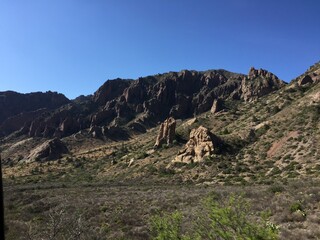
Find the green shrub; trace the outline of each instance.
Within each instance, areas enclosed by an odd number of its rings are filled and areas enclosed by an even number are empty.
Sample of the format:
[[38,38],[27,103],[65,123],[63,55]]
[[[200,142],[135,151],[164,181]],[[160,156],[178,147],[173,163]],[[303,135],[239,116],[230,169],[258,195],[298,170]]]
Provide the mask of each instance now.
[[151,222],[150,227],[152,237],[153,236],[152,240],[185,240],[190,239],[190,238],[183,236],[182,233],[181,225],[182,219],[182,214],[179,212],[175,212],[171,214],[166,214],[162,216],[158,215],[155,216],[151,218]]
[[206,201],[206,208],[208,212],[207,219],[203,218],[198,227],[197,235],[202,239],[222,239],[226,240],[237,239],[258,239],[269,240],[278,238],[277,226],[268,222],[265,212],[259,221],[253,221],[249,218],[250,206],[248,202],[240,196],[231,196],[228,201],[219,204],[217,201],[211,198]]
[[273,185],[271,186],[270,186],[268,190],[273,193],[280,193],[284,191],[285,190],[284,186],[280,185]]
[[140,152],[136,154],[136,159],[144,159],[149,155],[145,152]]
[[271,240],[278,239],[278,227],[274,224],[268,221],[268,214],[266,213],[261,214],[260,218],[254,220],[250,217],[250,207],[248,202],[239,196],[231,196],[229,200],[222,203],[218,202],[214,197],[208,198],[205,202],[205,212],[201,213],[194,224],[194,230],[190,236],[182,234],[182,215],[178,211],[170,215],[166,215],[162,216],[158,215],[151,219],[151,233],[154,240],[183,240],[187,239],[206,240],[235,240],[233,239],[245,240],[249,239],[256,240]]
[[298,202],[296,202],[292,204],[291,203],[290,210],[292,213],[295,212],[299,211],[303,211],[303,207],[300,201]]

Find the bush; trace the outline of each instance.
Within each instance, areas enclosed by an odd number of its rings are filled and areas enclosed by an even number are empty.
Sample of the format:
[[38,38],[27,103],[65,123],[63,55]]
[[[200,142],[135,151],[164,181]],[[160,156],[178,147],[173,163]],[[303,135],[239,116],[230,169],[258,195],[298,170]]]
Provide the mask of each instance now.
[[161,167],[158,169],[159,174],[162,176],[167,176],[175,174],[175,170],[170,168],[167,168],[163,166],[159,166]]
[[182,214],[179,212],[175,212],[171,214],[166,214],[162,216],[159,215],[152,217],[151,222],[151,233],[153,237],[152,239],[155,240],[184,240],[191,239],[187,237],[182,235],[181,223],[182,221]]
[[274,186],[270,186],[268,190],[273,193],[280,193],[284,191],[285,190],[284,186],[280,185],[272,185]]
[[278,227],[267,220],[267,214],[263,213],[260,218],[254,220],[249,217],[250,210],[249,203],[239,196],[231,196],[229,200],[223,203],[219,203],[215,198],[208,198],[205,202],[205,213],[200,215],[194,225],[194,230],[191,236],[183,235],[181,228],[182,216],[178,211],[170,215],[156,216],[151,219],[151,229],[152,239],[159,240],[182,240],[186,239],[209,240],[229,240],[238,239],[243,240],[247,239],[258,240],[271,240],[278,239]]
[[303,208],[301,202],[296,202],[292,204],[291,203],[290,210],[292,213],[295,212],[299,211],[303,211]]

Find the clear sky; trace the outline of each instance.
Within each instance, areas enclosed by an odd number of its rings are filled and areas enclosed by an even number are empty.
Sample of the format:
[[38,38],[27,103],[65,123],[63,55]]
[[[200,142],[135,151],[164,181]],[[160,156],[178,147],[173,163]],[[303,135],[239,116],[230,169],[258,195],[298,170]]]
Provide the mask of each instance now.
[[132,78],[171,71],[179,71],[183,69],[203,70],[223,68],[234,72],[247,73],[250,67],[264,68],[272,72],[282,79],[288,81],[302,73],[311,65],[320,60],[320,1],[316,0],[0,0],[0,91],[11,90],[21,92],[44,91],[50,90],[60,92],[71,98],[92,93],[108,79],[120,78]]

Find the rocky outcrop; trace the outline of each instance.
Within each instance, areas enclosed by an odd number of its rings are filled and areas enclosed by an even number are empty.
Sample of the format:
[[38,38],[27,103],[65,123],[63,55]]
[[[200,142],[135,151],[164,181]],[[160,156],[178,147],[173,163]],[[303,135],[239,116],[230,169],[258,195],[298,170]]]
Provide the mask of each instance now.
[[161,147],[163,143],[164,144],[172,144],[175,137],[175,134],[176,122],[174,118],[170,117],[171,118],[166,119],[160,126],[159,132],[156,140],[155,147]]
[[[21,129],[32,122],[34,118],[38,117],[48,109],[46,109],[44,108],[33,111],[27,112],[23,112],[19,114],[12,116],[3,121],[2,125],[1,123],[0,125],[0,129],[1,135],[8,135],[15,131],[17,131]],[[25,133],[27,133],[27,131],[22,131]]]
[[46,137],[44,138],[58,137],[58,138],[67,136],[73,134],[81,129],[83,119],[71,117],[73,112],[70,108],[62,110],[58,110],[54,112],[46,112],[39,117],[34,119],[30,124],[28,134],[31,137]]
[[313,83],[313,79],[308,75],[305,75],[305,76],[299,79],[298,83],[301,87],[301,85],[305,85],[309,83]]
[[286,83],[279,79],[278,78],[278,77],[264,69],[256,69],[252,67],[249,72],[247,76],[242,79],[241,88],[241,98],[245,100],[246,101],[250,101],[255,100],[260,97],[270,93],[281,88],[285,86]]
[[94,94],[92,100],[96,103],[100,105],[104,105],[109,101],[114,99],[122,95],[124,90],[131,85],[129,80],[119,79],[120,78],[113,80],[109,80],[104,83]]
[[175,162],[190,163],[203,161],[205,157],[209,157],[210,156],[217,151],[218,148],[220,144],[220,141],[218,137],[217,137],[206,128],[202,126],[200,126],[200,127],[196,129],[192,129],[190,133],[190,138],[183,149],[179,151],[177,157],[172,161]]
[[66,146],[62,141],[57,138],[55,138],[51,140],[48,140],[39,146],[32,150],[26,160],[27,162],[42,161],[55,160],[61,158],[62,154],[68,153],[68,150]]
[[211,109],[211,113],[216,113],[222,111],[224,108],[223,102],[222,100],[218,98],[219,99],[215,99],[212,105]]

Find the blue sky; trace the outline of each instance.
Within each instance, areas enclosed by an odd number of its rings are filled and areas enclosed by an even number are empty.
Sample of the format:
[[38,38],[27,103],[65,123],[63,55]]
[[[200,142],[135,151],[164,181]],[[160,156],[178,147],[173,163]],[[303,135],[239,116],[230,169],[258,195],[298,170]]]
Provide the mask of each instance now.
[[11,90],[22,92],[45,91],[49,90],[61,92],[71,99],[82,94],[91,94],[108,79],[120,78],[132,78],[165,72],[186,69],[201,70],[222,68],[236,72],[247,73],[251,66],[268,69],[282,79],[288,81],[302,73],[311,65],[320,60],[320,1],[313,0],[161,0],[35,0],[0,0],[0,91]]

